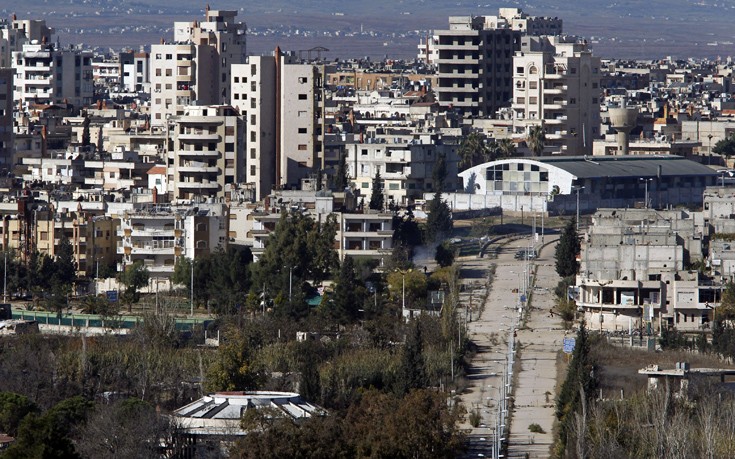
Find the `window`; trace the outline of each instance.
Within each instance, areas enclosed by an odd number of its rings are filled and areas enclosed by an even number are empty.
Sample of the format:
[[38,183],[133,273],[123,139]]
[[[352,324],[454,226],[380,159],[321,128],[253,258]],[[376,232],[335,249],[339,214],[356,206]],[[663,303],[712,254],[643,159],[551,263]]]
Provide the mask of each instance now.
[[251,108],[257,108],[256,105],[256,101],[253,97],[253,99],[251,99]]
[[306,151],[307,149],[307,145],[305,144],[299,144],[298,146],[298,150],[301,151]]
[[173,75],[172,70],[173,69],[166,69],[165,75],[168,77],[171,77]]
[[525,97],[518,97],[517,99],[517,103],[520,104],[525,104]]
[[[155,73],[157,77],[158,76],[162,76],[162,69],[158,68]],[[160,85],[157,85],[157,89],[160,89]]]
[[234,83],[239,83],[239,79],[240,80],[238,76],[234,76]]
[[306,134],[307,132],[307,128],[298,128],[298,133],[301,134]]
[[255,165],[251,165],[250,168],[250,174],[251,176],[255,176],[256,174],[256,167]]
[[570,98],[569,100],[569,104],[572,105],[576,104],[576,98]]
[[536,81],[529,81],[529,89],[537,89],[538,87],[538,82]]
[[250,151],[250,158],[252,159],[256,159],[256,150],[255,148],[251,148]]
[[172,54],[166,54],[166,60],[171,60],[172,58]]
[[250,120],[251,125],[257,124],[256,123],[256,119],[257,121],[256,115],[252,114],[254,115],[251,115]]
[[250,141],[252,142],[256,142],[257,140],[256,133],[255,131],[251,131],[250,136]]
[[42,230],[40,239],[43,241],[47,241],[48,239],[48,233],[47,231],[43,231]]
[[516,73],[520,74],[524,74],[525,72],[523,67],[520,66],[516,68]]
[[298,80],[298,82],[302,84],[307,83],[308,79],[307,77],[299,77]]
[[307,100],[307,94],[299,94],[298,96],[298,100]]

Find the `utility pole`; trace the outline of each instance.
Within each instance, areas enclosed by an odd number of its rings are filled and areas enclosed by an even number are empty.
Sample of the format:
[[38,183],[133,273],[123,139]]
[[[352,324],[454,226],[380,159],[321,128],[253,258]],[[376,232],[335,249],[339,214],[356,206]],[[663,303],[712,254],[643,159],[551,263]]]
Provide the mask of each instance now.
[[194,258],[191,259],[190,272],[190,277],[191,275],[190,284],[190,303],[191,317],[193,317],[194,311]]

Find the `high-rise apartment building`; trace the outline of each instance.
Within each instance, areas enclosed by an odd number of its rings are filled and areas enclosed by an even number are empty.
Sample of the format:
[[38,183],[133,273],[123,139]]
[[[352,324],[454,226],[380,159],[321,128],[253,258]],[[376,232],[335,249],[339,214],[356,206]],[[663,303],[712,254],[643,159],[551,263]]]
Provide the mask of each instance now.
[[283,54],[277,49],[273,56],[250,56],[248,65],[233,66],[233,90],[231,104],[239,109],[244,118],[247,132],[246,182],[255,184],[257,200],[265,196],[274,188],[298,188],[302,179],[308,178],[322,168],[322,150],[323,132],[322,121],[323,103],[322,88],[326,67],[319,64],[303,63],[291,54]]
[[532,126],[542,126],[545,132],[545,152],[566,155],[592,154],[593,139],[600,135],[600,58],[593,56],[586,43],[575,37],[524,37],[521,51],[515,54],[513,65],[514,97],[512,108],[514,115],[514,136],[525,139]]
[[12,52],[21,51],[24,44],[33,42],[40,43],[50,43],[54,30],[46,26],[45,20],[20,20],[14,19],[9,22],[4,20],[0,22],[0,68],[11,67]]
[[562,22],[559,18],[532,17],[515,8],[501,8],[498,16],[465,16],[449,17],[449,29],[435,31],[434,36],[421,46],[419,57],[437,66],[438,84],[435,89],[439,104],[444,108],[458,110],[465,115],[492,117],[499,109],[510,105],[512,96],[513,56],[521,48],[520,38],[527,34],[561,34]]
[[0,68],[0,171],[4,169],[9,172],[13,164],[12,159],[14,148],[13,111],[14,77],[14,71],[10,68]]
[[271,193],[275,183],[275,151],[276,141],[275,122],[276,116],[275,105],[276,59],[271,56],[250,56],[247,64],[233,65],[232,70],[232,94],[231,105],[239,110],[244,122],[245,156],[244,180],[254,191],[254,199],[259,200]]
[[163,43],[151,46],[150,70],[152,125],[163,125],[168,117],[183,114],[183,108],[188,104],[207,105],[219,105],[230,101],[231,65],[246,63],[246,25],[236,21],[237,12],[212,10],[207,8],[204,22],[174,22],[174,43]]
[[200,200],[208,198],[224,198],[228,187],[236,183],[242,182],[242,171],[244,170],[243,135],[244,130],[242,120],[236,110],[229,106],[188,106],[183,116],[170,118],[173,131],[170,136],[173,147],[168,153],[168,183],[171,198],[181,200]]
[[15,83],[14,100],[26,107],[32,104],[43,104],[66,103],[72,104],[76,109],[92,104],[93,90],[92,52],[70,48],[59,49],[52,45],[44,43],[36,44],[34,39],[33,43],[23,45],[22,50],[12,53],[12,66],[15,70]]

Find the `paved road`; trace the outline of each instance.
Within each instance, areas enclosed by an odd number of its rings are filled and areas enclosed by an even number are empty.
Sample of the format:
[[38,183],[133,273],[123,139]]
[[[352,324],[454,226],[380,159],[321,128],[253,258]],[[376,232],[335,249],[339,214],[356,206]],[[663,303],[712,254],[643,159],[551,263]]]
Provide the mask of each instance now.
[[[492,281],[491,288],[480,317],[473,316],[473,320],[468,325],[468,334],[479,349],[468,370],[469,387],[459,398],[469,413],[478,409],[481,418],[480,425],[474,429],[470,424],[468,415],[462,427],[469,430],[469,451],[465,457],[492,456],[493,438],[502,376],[505,366],[508,348],[508,337],[518,315],[519,297],[518,289],[522,289],[524,274],[524,260],[515,260],[514,255],[519,249],[528,246],[528,239],[520,239],[500,248],[496,259],[475,259],[462,261],[462,275],[464,284],[487,280],[491,267],[495,266],[495,274]],[[461,300],[464,305],[468,303],[467,295],[462,295]]]
[[[546,245],[536,262],[537,275],[531,303],[530,317],[525,328],[518,329],[517,340],[519,349],[518,358],[521,367],[514,390],[514,409],[511,414],[511,430],[508,449],[508,457],[546,458],[550,456],[550,452],[553,441],[552,430],[554,419],[554,399],[556,380],[556,361],[565,333],[558,316],[550,317],[549,310],[554,304],[553,290],[559,280],[554,265],[554,244]],[[546,433],[534,433],[529,430],[530,424],[538,424]]]

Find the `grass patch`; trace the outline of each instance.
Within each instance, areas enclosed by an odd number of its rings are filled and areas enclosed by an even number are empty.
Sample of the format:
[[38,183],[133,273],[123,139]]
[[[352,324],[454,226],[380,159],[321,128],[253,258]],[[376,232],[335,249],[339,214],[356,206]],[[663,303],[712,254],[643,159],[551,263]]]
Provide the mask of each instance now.
[[546,433],[542,427],[538,424],[537,423],[533,423],[528,426],[529,431],[533,433],[545,434]]

